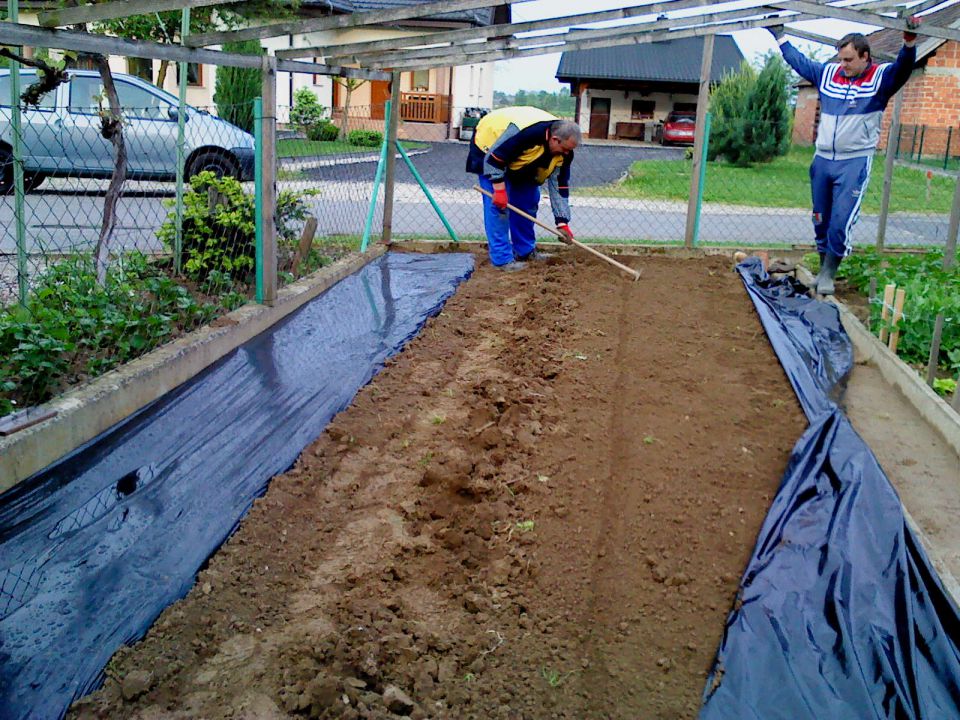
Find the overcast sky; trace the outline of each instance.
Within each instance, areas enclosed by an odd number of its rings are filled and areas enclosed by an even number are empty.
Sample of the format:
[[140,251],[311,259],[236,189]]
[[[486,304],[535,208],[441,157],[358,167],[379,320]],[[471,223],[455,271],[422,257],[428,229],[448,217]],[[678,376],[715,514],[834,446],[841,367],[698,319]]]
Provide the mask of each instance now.
[[[554,91],[566,86],[557,82],[555,76],[561,55],[557,53],[516,60],[501,61],[495,64],[494,90],[512,94],[521,89]],[[642,4],[646,0],[532,0],[511,5],[513,22],[519,22],[571,15]],[[738,32],[733,35],[744,56],[749,60],[776,47],[772,37],[766,30],[758,29]],[[849,31],[865,31],[866,26],[835,20],[820,20],[797,24],[797,27],[833,37],[839,37]],[[807,52],[825,46],[793,40],[796,45]],[[679,16],[702,12],[702,9],[692,9],[675,14]],[[736,3],[724,4],[724,9],[739,7]],[[619,25],[631,20],[605,24]],[[604,27],[602,23],[588,27]]]

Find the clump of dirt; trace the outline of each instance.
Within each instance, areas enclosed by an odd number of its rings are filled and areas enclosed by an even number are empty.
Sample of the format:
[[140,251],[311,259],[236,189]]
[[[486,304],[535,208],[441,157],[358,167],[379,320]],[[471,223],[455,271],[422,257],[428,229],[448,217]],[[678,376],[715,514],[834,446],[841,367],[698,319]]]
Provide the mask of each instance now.
[[73,706],[74,718],[641,718],[693,718],[747,558],[804,419],[737,277],[725,259],[682,260],[654,256],[629,260],[644,267],[643,279],[630,283],[608,267],[567,252],[557,261],[505,276],[483,262],[471,280],[302,455],[291,470],[275,479],[238,530],[202,571],[190,596],[166,610],[142,642],[115,655],[104,688]]

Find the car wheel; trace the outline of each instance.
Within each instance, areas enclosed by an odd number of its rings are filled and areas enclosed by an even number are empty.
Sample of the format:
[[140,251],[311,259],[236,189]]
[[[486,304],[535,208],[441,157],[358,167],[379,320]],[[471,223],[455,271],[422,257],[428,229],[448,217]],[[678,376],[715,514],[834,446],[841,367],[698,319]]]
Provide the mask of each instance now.
[[239,180],[240,174],[239,164],[228,152],[206,151],[198,154],[190,163],[187,173],[188,179],[204,171],[210,171],[219,178],[228,176]]
[[25,192],[29,192],[39,187],[48,177],[42,173],[30,173],[24,175],[24,188]]

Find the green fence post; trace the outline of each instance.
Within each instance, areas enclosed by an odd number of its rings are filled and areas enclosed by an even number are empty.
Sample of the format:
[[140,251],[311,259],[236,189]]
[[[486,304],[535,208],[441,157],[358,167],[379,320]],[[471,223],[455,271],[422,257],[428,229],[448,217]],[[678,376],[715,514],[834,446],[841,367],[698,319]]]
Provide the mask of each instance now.
[[[177,151],[176,186],[174,260],[174,270],[178,275],[181,271],[183,240],[185,152],[185,123],[186,107],[187,73],[188,68],[186,62],[178,62],[179,75],[178,79],[179,89]],[[189,34],[190,18],[190,8],[182,9],[181,26],[181,44],[185,44],[187,38]]]
[[[360,252],[364,252],[367,248],[371,232],[372,224],[382,176],[386,163],[388,144],[388,140],[385,132],[380,155],[375,175],[373,190],[361,242]],[[391,112],[391,102],[387,101],[385,107],[385,127],[389,127]]]
[[262,142],[262,124],[263,118],[262,99],[259,97],[254,99],[255,174],[254,183],[255,207],[255,254],[256,302],[262,304],[263,300],[263,211],[262,183],[263,173]]
[[711,125],[711,120],[712,114],[707,112],[705,116],[702,155],[700,167],[700,180],[698,184],[698,191],[697,195],[693,234],[693,245],[697,245],[699,232],[703,194],[704,190]]
[[420,175],[402,145],[397,140],[396,147],[411,173],[423,191],[425,195],[454,242],[459,242],[458,237]]
[[[12,154],[14,181],[14,208],[18,265],[18,297],[20,305],[26,305],[29,288],[28,275],[28,260],[26,244],[24,187],[22,144],[22,119],[20,101],[21,88],[20,77],[20,63],[10,60],[10,97]],[[18,22],[19,5],[17,0],[8,0],[8,21]],[[19,53],[22,48],[15,48],[15,52]]]

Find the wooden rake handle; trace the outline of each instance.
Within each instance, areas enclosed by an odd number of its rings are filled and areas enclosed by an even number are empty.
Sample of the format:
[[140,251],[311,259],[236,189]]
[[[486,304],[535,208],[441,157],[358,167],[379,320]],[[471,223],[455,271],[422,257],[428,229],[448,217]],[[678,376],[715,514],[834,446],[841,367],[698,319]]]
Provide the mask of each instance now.
[[[562,232],[540,221],[535,217],[508,203],[506,207],[512,211],[525,218],[558,237],[562,242],[571,244],[587,252],[608,263],[631,276],[635,282],[640,278],[641,272],[633,269],[575,239],[569,238]],[[477,185],[472,188],[487,197],[493,198],[493,194]]]

